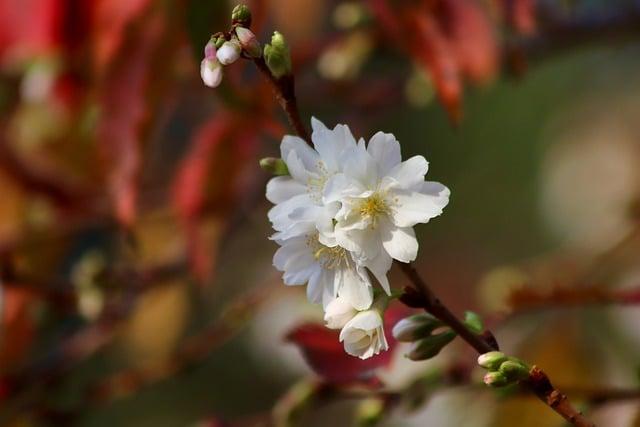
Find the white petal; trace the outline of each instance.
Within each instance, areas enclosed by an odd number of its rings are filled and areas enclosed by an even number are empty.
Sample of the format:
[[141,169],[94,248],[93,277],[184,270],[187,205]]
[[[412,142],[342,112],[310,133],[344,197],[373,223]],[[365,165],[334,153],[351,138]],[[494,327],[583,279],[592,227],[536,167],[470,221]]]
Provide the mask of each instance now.
[[347,125],[337,125],[333,130],[329,130],[323,123],[312,117],[312,127],[313,131],[311,137],[315,148],[326,165],[330,172],[337,172],[341,163],[341,153],[345,150],[355,146],[355,140]]
[[438,182],[428,181],[424,181],[421,185],[418,191],[423,194],[428,195],[433,197],[433,201],[437,204],[443,208],[448,204],[451,192],[447,187],[442,184]]
[[368,190],[362,186],[359,182],[344,174],[339,173],[330,177],[325,184],[323,194],[323,203],[329,203],[337,201],[341,201],[346,197],[362,197],[363,193],[367,192]]
[[364,282],[354,269],[350,268],[341,269],[341,282],[338,291],[338,296],[351,304],[352,306],[358,310],[365,310],[371,307],[373,299],[373,290],[368,282]]
[[328,287],[332,287],[333,278],[331,272],[328,271],[318,265],[314,272],[309,278],[307,286],[307,297],[310,302],[318,304],[322,302],[325,291]]
[[289,157],[290,153],[294,152],[306,170],[310,171],[314,171],[317,169],[317,165],[320,158],[317,152],[312,148],[302,139],[296,136],[285,135],[282,140],[280,147],[281,147],[281,158],[286,161]]
[[377,257],[373,259],[367,261],[365,265],[371,272],[387,294],[390,295],[390,286],[387,274],[390,269],[392,265],[393,259],[384,251],[380,251]]
[[424,177],[428,170],[428,163],[423,156],[415,156],[395,166],[389,173],[389,176],[397,181],[402,188],[410,189],[424,181]]
[[275,204],[281,203],[295,196],[302,194],[306,192],[306,187],[288,176],[280,176],[270,179],[266,188],[266,199]]
[[387,225],[386,229],[383,235],[383,240],[382,244],[384,248],[391,257],[402,262],[409,262],[416,259],[418,248],[418,243],[413,228],[409,227],[405,228],[399,228],[392,225]]
[[378,132],[370,140],[367,149],[378,165],[380,176],[387,175],[393,167],[397,166],[401,161],[401,152],[399,143],[393,134]]
[[367,310],[359,313],[345,325],[340,335],[340,341],[342,341],[354,330],[369,331],[373,331],[382,325],[382,319],[379,313],[375,310]]
[[377,186],[378,180],[378,168],[376,163],[372,156],[367,151],[363,142],[361,144],[347,151],[342,155],[341,160],[344,164],[344,173],[358,181],[363,186],[368,189],[373,190]]
[[275,230],[281,231],[294,224],[289,215],[298,208],[302,208],[310,206],[314,206],[313,202],[308,194],[304,193],[293,197],[283,202],[276,205],[268,211],[268,219],[271,221]]
[[411,227],[418,223],[426,223],[431,219],[441,214],[443,209],[442,202],[438,196],[433,196],[411,191],[397,191],[392,194],[393,199],[391,219],[394,224],[399,227]]

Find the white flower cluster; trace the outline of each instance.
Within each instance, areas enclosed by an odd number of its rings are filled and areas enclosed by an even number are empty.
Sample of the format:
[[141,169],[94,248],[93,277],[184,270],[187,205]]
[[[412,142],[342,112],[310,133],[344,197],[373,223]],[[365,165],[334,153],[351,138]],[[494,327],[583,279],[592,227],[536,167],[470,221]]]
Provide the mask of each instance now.
[[346,125],[337,125],[332,131],[316,119],[312,119],[312,147],[296,136],[284,136],[281,146],[281,155],[290,175],[274,177],[267,185],[266,198],[276,205],[269,211],[268,216],[276,232],[272,237],[280,246],[274,257],[274,266],[284,273],[283,278],[286,285],[307,285],[307,295],[310,302],[323,304],[328,328],[341,329],[340,338],[347,353],[365,359],[389,348],[381,325],[386,297],[374,298],[374,278],[388,295],[390,290],[387,274],[393,261],[410,262],[417,257],[418,246],[413,227],[441,214],[449,199],[450,191],[440,183],[424,181],[429,166],[424,157],[418,155],[402,162],[399,143],[393,135],[379,132],[366,143],[362,138],[357,142]]
[[255,36],[249,29],[239,26],[234,29],[235,34],[228,40],[222,41],[219,48],[216,48],[216,41],[212,39],[207,44],[204,49],[204,58],[201,63],[200,71],[202,80],[206,86],[214,88],[221,83],[223,75],[222,65],[229,65],[235,62],[241,55],[243,51],[251,57],[261,57],[261,47]]

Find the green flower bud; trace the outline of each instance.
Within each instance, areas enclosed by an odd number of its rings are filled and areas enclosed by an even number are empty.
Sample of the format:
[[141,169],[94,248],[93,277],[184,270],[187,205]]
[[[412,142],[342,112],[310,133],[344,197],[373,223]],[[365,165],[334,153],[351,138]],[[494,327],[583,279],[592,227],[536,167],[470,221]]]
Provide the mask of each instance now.
[[226,40],[224,36],[212,36],[210,40],[211,43],[212,41],[215,45],[216,49],[218,49],[224,44]]
[[456,333],[450,330],[437,334],[431,335],[425,338],[419,340],[414,343],[410,351],[406,356],[408,358],[415,361],[427,360],[435,356],[448,344],[456,337]]
[[244,27],[249,28],[251,24],[252,19],[252,15],[250,10],[247,6],[243,4],[238,4],[232,11],[232,24],[236,24]]
[[494,387],[502,387],[510,384],[511,382],[505,375],[497,371],[492,371],[494,372],[489,372],[484,376],[483,380],[486,385]]
[[499,372],[505,376],[511,381],[519,381],[525,379],[529,377],[529,368],[525,363],[521,362],[516,359],[510,359],[500,364]]
[[264,58],[267,65],[274,77],[280,78],[291,73],[292,68],[291,63],[291,58],[289,48],[282,34],[276,31],[272,36],[271,43],[264,46]]
[[355,425],[359,427],[371,427],[377,425],[384,415],[384,403],[382,399],[376,398],[369,398],[362,401],[357,407],[355,419]]
[[471,311],[465,311],[465,317],[464,322],[467,327],[473,332],[479,334],[484,330],[483,323],[479,315]]
[[289,175],[288,168],[286,164],[283,160],[279,158],[268,157],[260,160],[259,163],[261,168],[267,172],[277,176],[284,176]]
[[400,320],[394,327],[392,331],[393,336],[400,342],[412,342],[418,339],[429,336],[436,328],[443,326],[442,322],[429,314],[425,313],[423,314],[417,314]]
[[477,360],[478,365],[490,371],[494,371],[498,369],[502,363],[509,359],[504,353],[497,351],[493,351],[480,355]]

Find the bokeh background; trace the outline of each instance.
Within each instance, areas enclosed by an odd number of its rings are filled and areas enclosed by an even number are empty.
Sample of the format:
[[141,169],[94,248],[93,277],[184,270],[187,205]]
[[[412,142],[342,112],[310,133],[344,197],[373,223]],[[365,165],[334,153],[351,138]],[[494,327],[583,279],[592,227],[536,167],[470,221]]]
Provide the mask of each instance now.
[[[0,424],[14,426],[112,426],[271,425],[287,391],[316,377],[294,344],[285,340],[286,333],[301,322],[321,320],[321,309],[307,304],[302,288],[286,288],[271,263],[273,251],[263,191],[268,175],[257,167],[258,158],[277,155],[279,139],[290,131],[268,85],[247,60],[225,68],[224,84],[215,90],[204,87],[198,75],[202,49],[212,33],[228,29],[233,2],[213,0],[0,0],[0,273],[2,277],[0,363]],[[381,130],[397,135],[405,157],[421,153],[430,161],[429,179],[445,183],[453,193],[444,215],[417,229],[421,245],[417,268],[457,314],[471,308],[482,315],[506,352],[537,363],[603,427],[640,425],[638,394],[604,403],[585,400],[584,391],[640,388],[639,314],[640,248],[640,6],[637,1],[543,1],[508,0],[366,1],[256,0],[248,3],[254,14],[253,29],[263,43],[274,29],[284,33],[293,54],[298,102],[306,124],[313,115],[330,126],[346,122],[356,136],[368,137]],[[437,386],[417,408],[393,407],[380,423],[386,426],[563,426],[562,420],[531,397],[495,393],[475,385]],[[413,381],[460,364],[473,365],[476,355],[457,341],[434,360],[418,364],[402,358],[404,348],[396,348],[391,365],[376,372],[390,390],[404,390]],[[359,399],[337,399],[305,407],[294,426],[356,425]],[[405,278],[392,269],[392,286],[406,286]],[[482,373],[471,369],[471,382],[479,383]]]

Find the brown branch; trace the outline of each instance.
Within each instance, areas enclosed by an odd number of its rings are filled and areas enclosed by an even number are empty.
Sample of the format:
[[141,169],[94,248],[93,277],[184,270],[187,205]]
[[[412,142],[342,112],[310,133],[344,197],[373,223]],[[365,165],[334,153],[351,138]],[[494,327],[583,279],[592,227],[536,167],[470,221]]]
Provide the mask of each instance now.
[[[456,317],[437,297],[411,264],[398,263],[402,270],[414,286],[416,290],[410,290],[401,297],[401,301],[414,308],[420,307],[445,323],[480,354],[486,353],[495,349],[493,343],[486,337],[476,334],[467,328],[465,324]],[[541,369],[534,365],[531,369],[529,378],[522,383],[542,401],[571,424],[580,427],[594,427],[595,425],[574,408],[566,396],[554,387],[548,377]]]
[[252,59],[261,73],[266,77],[273,87],[276,97],[280,105],[286,114],[290,125],[301,138],[308,142],[312,141],[300,117],[295,94],[295,89],[294,78],[292,74],[288,74],[278,78],[273,75],[262,57]]

